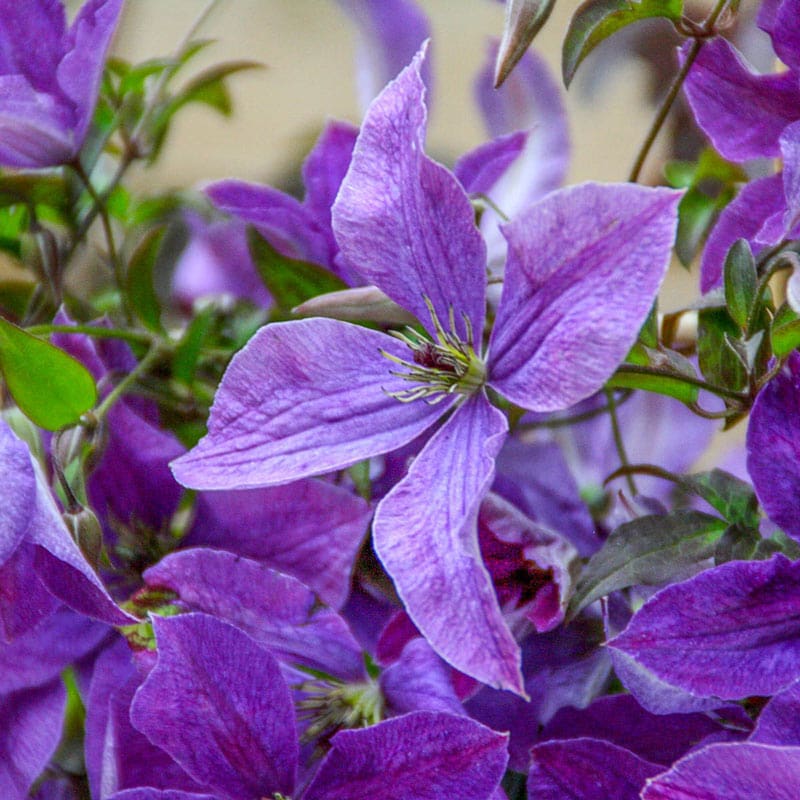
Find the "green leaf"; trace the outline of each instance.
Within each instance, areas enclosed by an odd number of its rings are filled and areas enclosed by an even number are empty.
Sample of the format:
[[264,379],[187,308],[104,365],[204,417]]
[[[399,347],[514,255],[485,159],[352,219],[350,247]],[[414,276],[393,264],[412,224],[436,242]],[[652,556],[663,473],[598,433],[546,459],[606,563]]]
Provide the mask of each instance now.
[[85,367],[71,356],[53,345],[28,333],[0,317],[0,367],[8,390],[23,413],[35,424],[47,430],[55,431],[78,422],[81,416],[96,404],[97,392],[93,377]]
[[783,304],[776,313],[771,328],[771,343],[774,354],[780,358],[784,357],[800,346],[800,318],[788,304]]
[[158,333],[164,332],[161,322],[161,306],[154,288],[154,269],[166,231],[166,227],[160,227],[149,232],[135,250],[129,262],[126,281],[128,301],[138,317],[147,328]]
[[645,19],[659,17],[675,20],[680,19],[683,11],[683,0],[586,0],[576,11],[572,18],[564,41],[562,55],[562,72],[565,85],[569,86],[580,63],[596,46],[617,31],[630,24]]
[[355,464],[347,470],[350,477],[359,495],[368,502],[371,502],[372,489],[370,471],[370,460],[366,459]]
[[593,601],[614,591],[636,585],[658,585],[684,573],[689,568],[713,556],[717,542],[727,527],[727,523],[719,518],[694,510],[681,510],[671,514],[645,516],[620,526],[612,533],[601,549],[587,562],[570,603],[568,616],[573,617]]
[[752,528],[732,525],[727,528],[717,544],[714,556],[715,566],[735,560],[752,560],[755,555],[761,539],[758,531]]
[[549,17],[555,4],[555,0],[506,0],[506,14],[502,38],[498,51],[495,67],[494,86],[499,88],[522,57]]
[[733,525],[740,525],[745,528],[757,529],[759,522],[759,510],[757,498],[750,484],[737,478],[733,475],[720,469],[684,476],[681,480],[682,486],[703,499]]
[[747,382],[746,370],[734,351],[729,347],[726,336],[734,340],[740,336],[740,329],[724,308],[708,308],[700,311],[698,317],[698,357],[700,368],[704,375],[711,383],[724,386],[732,390],[741,390]]
[[33,206],[40,205],[48,206],[57,210],[61,213],[65,213],[69,205],[69,199],[65,181],[60,174],[46,173],[6,173],[0,174],[0,206],[8,206],[22,204]]
[[282,255],[253,228],[248,229],[248,238],[251,255],[261,278],[281,313],[286,317],[293,308],[315,296],[347,288],[346,284],[331,272],[320,266],[301,261],[290,259]]
[[191,385],[202,349],[214,325],[215,309],[209,306],[197,315],[187,327],[183,336],[176,348],[173,359],[173,373],[175,378],[187,385]]
[[691,188],[683,196],[678,207],[678,217],[679,221],[675,247],[677,256],[684,267],[690,267],[702,242],[712,227],[718,213],[733,197],[733,192],[725,192],[716,198],[712,198],[695,188]]
[[729,314],[742,329],[746,330],[748,319],[756,297],[758,281],[756,266],[749,243],[744,239],[739,239],[731,247],[727,254],[724,267],[724,291]]
[[626,363],[632,365],[633,369],[627,369],[624,363],[606,384],[607,388],[639,389],[676,398],[685,403],[696,403],[699,395],[699,387],[667,374],[647,374],[635,371],[636,366],[646,367],[655,370],[662,370],[666,373],[682,373],[691,378],[697,378],[693,365],[685,358],[673,351],[654,350],[637,343],[626,358]]

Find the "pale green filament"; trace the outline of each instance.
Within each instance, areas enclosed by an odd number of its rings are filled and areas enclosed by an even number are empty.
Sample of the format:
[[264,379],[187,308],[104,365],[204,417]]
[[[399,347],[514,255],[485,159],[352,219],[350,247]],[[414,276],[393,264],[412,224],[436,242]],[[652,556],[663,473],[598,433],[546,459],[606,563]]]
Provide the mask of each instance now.
[[329,736],[341,729],[363,728],[376,724],[382,720],[385,706],[383,696],[377,683],[370,681],[350,684],[327,681],[309,681],[296,687],[307,695],[297,706],[300,718],[311,720],[303,736],[303,741],[309,741],[321,736]]

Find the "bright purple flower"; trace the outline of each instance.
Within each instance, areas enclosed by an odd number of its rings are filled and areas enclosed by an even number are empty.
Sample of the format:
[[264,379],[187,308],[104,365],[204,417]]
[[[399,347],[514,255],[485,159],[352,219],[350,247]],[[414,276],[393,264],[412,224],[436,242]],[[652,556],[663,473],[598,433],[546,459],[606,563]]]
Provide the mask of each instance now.
[[1,0],[0,5],[0,164],[13,167],[38,168],[68,163],[77,156],[89,127],[100,83],[106,53],[122,7],[122,0],[90,0],[81,9],[71,27],[67,30],[64,6],[57,0]]
[[674,235],[678,192],[627,185],[603,186],[588,184],[550,194],[502,229],[510,247],[503,294],[486,354],[482,345],[485,318],[486,252],[468,199],[454,176],[423,153],[425,110],[420,55],[371,105],[332,214],[342,255],[364,278],[417,316],[427,333],[410,329],[394,337],[337,321],[318,319],[268,325],[234,358],[220,386],[209,422],[209,433],[192,452],[172,463],[177,479],[189,486],[214,489],[281,484],[308,475],[344,468],[358,461],[400,447],[453,411],[413,462],[406,476],[379,504],[373,526],[376,549],[417,627],[441,656],[462,671],[492,685],[521,690],[517,646],[505,626],[487,573],[480,560],[475,520],[481,497],[491,484],[494,461],[508,427],[504,415],[488,402],[485,385],[525,408],[544,411],[567,407],[597,390],[613,372],[632,344],[664,276]]
[[751,413],[747,435],[747,466],[760,502],[771,520],[796,539],[800,539],[800,471],[798,457],[800,450],[800,354],[794,352],[780,371],[762,390],[757,397]]

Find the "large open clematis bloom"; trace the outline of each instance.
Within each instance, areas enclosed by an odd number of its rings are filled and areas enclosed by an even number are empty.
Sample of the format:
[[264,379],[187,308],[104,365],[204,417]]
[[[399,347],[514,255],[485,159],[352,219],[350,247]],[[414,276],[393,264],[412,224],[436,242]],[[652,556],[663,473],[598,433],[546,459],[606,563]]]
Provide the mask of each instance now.
[[90,0],[80,10],[71,27],[67,28],[64,7],[58,0],[0,0],[0,164],[13,167],[40,168],[67,163],[77,156],[91,122],[106,55],[122,6],[122,0]]
[[375,547],[417,627],[443,658],[464,672],[493,686],[522,691],[518,648],[505,624],[478,546],[475,514],[492,480],[495,458],[508,428],[504,414],[489,402],[488,387],[526,409],[549,411],[568,407],[602,387],[632,344],[665,275],[674,234],[679,193],[630,185],[581,185],[550,194],[502,228],[509,250],[502,297],[488,344],[485,348],[486,249],[466,193],[453,174],[423,154],[426,111],[422,76],[424,48],[370,106],[333,211],[333,228],[344,259],[365,279],[416,316],[423,327],[389,335],[338,321],[315,318],[265,326],[232,361],[214,401],[207,436],[189,453],[172,463],[178,481],[203,490],[283,484],[304,476],[340,469],[366,458],[398,448],[446,417],[412,464],[406,476],[379,502],[373,527]]

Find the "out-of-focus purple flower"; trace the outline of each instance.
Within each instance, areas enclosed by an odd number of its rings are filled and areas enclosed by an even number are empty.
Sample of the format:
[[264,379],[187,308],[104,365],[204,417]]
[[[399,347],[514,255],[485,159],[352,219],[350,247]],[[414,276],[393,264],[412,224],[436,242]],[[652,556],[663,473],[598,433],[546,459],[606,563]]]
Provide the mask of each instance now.
[[772,521],[796,539],[800,539],[800,463],[797,458],[800,447],[800,354],[793,353],[780,372],[761,390],[752,409],[747,435],[747,466],[760,502]]
[[1,0],[0,5],[0,164],[21,168],[39,168],[68,163],[77,156],[89,127],[100,83],[106,53],[122,7],[122,0],[88,0],[80,10],[71,27],[67,28],[64,7],[59,0]]
[[510,250],[503,293],[486,357],[482,355],[486,282],[486,251],[469,202],[456,178],[423,154],[425,118],[422,53],[371,105],[334,209],[334,225],[343,256],[368,280],[418,317],[428,333],[409,330],[397,338],[337,321],[315,319],[265,326],[233,360],[218,391],[206,436],[192,452],[172,463],[179,481],[200,488],[228,488],[282,484],[306,475],[338,469],[405,444],[453,410],[414,461],[407,475],[379,504],[374,525],[375,547],[416,625],[441,656],[462,671],[491,684],[521,690],[517,647],[506,629],[478,549],[475,516],[482,496],[492,481],[494,459],[507,429],[505,417],[487,401],[486,383],[520,406],[544,411],[567,407],[597,390],[628,351],[663,279],[673,238],[678,193],[627,185],[605,186],[589,184],[551,194],[503,228]]

